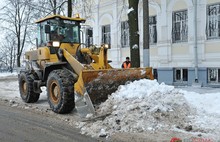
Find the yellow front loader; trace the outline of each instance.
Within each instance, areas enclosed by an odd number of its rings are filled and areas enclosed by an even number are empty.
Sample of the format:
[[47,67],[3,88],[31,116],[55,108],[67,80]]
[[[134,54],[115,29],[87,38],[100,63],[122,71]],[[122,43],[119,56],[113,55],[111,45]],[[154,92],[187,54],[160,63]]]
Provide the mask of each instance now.
[[142,68],[120,69],[115,69],[111,67],[107,58],[107,52],[110,47],[108,45],[104,44],[99,47],[93,46],[83,48],[80,41],[80,24],[86,21],[78,17],[74,18],[70,18],[58,15],[52,15],[37,21],[38,29],[37,47],[35,50],[31,50],[25,53],[25,68],[21,69],[19,76],[19,86],[21,98],[27,103],[33,103],[38,101],[41,91],[41,86],[46,86],[47,90],[48,101],[52,110],[57,113],[68,113],[72,111],[78,103],[79,101],[83,101],[88,108],[90,112],[94,113],[94,104],[98,104],[106,100],[110,94],[117,90],[118,86],[124,84],[128,81],[132,81],[144,78],[153,79],[152,68]]

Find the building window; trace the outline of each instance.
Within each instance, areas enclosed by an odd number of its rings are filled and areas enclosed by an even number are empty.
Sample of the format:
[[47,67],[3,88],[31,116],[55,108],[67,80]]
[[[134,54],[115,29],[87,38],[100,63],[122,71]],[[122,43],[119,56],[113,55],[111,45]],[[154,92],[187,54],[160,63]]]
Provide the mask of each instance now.
[[122,47],[129,47],[129,28],[128,21],[124,21],[122,22],[121,23],[121,43]]
[[220,69],[214,68],[210,68],[212,69],[208,69],[208,82],[211,83],[216,83],[220,82]]
[[220,4],[214,4],[216,5],[211,5],[206,8],[208,8],[207,11],[207,38],[210,39],[215,39],[220,37]]
[[153,73],[154,79],[158,80],[158,70],[157,69],[153,69]]
[[175,82],[189,81],[188,80],[188,69],[180,68],[178,69],[174,69],[174,78]]
[[87,28],[86,31],[86,45],[87,47],[93,44],[93,29],[91,28]]
[[156,16],[150,16],[149,19],[149,42],[150,44],[154,44],[157,43],[157,31],[156,27],[157,23]]
[[111,44],[111,32],[110,25],[104,25],[106,26],[102,26],[102,43],[109,44]]
[[173,12],[173,22],[172,35],[172,39],[173,43],[181,42],[185,42],[188,41],[188,19],[187,10],[185,10],[183,11]]

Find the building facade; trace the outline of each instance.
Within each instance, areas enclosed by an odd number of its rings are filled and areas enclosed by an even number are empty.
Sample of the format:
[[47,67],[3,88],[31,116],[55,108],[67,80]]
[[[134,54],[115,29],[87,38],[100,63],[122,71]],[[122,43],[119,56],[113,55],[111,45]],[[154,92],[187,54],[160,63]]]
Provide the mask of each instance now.
[[[150,56],[150,66],[154,68],[154,73],[159,82],[165,82],[166,84],[179,85],[191,85],[197,81],[204,86],[220,85],[220,0],[149,0],[149,34],[150,48],[149,52]],[[109,59],[112,60],[112,65],[115,67],[120,67],[126,56],[130,56],[129,37],[129,30],[127,13],[129,12],[127,0],[93,0],[87,20],[83,30],[87,33],[92,33],[92,36],[85,36],[84,41],[94,44],[108,43],[112,45],[109,54]],[[139,12],[139,22],[140,48],[141,66],[143,67],[145,61],[143,58],[143,19],[143,9],[142,0],[140,0],[138,14]]]

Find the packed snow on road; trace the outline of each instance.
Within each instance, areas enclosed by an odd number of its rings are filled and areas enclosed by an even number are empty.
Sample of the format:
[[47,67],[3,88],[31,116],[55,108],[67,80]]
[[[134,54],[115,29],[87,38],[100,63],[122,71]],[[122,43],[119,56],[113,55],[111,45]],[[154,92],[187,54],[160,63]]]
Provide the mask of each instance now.
[[[219,134],[220,132],[220,95],[219,88],[205,88],[191,87],[175,88],[174,86],[170,86],[163,83],[159,84],[156,80],[151,80],[144,79],[137,81],[129,82],[125,85],[119,86],[118,90],[109,96],[108,100],[99,105],[97,108],[96,116],[89,114],[81,122],[75,121],[77,122],[72,121],[76,127],[80,128],[82,134],[90,135],[94,137],[109,137],[117,133],[152,133],[160,131],[168,131],[184,133],[184,134],[197,137],[204,137],[213,140],[220,140]],[[18,98],[19,95],[18,90],[18,85],[17,81],[8,81],[3,79],[0,82],[2,98],[10,98],[8,99]],[[0,78],[5,78],[7,75],[0,75]],[[39,100],[47,98],[45,96]]]

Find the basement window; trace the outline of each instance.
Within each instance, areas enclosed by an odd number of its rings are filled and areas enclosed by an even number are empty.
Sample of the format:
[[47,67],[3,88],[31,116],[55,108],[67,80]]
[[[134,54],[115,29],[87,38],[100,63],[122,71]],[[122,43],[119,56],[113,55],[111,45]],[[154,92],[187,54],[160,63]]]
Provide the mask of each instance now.
[[188,81],[188,69],[181,68],[178,68],[174,69],[174,80],[175,82],[179,82]]
[[208,71],[208,82],[211,83],[219,83],[220,81],[220,69],[216,68],[209,68]]
[[153,69],[153,73],[154,79],[158,80],[158,70],[157,69]]

